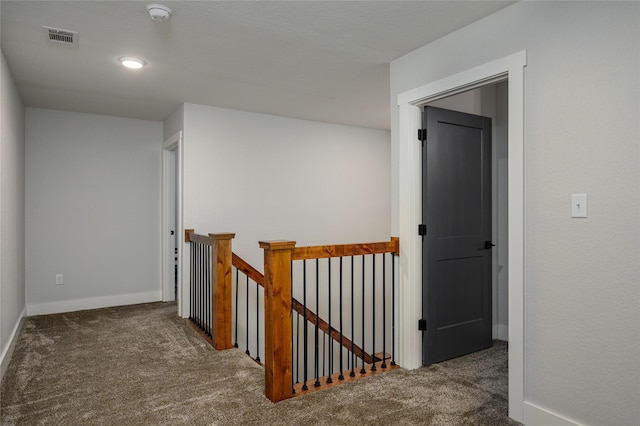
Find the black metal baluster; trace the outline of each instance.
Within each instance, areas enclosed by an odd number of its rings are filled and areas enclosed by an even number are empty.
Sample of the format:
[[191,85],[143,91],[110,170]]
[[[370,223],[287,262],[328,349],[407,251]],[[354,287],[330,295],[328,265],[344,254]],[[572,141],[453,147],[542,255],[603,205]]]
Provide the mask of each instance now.
[[202,290],[203,294],[203,298],[202,302],[203,306],[202,320],[204,333],[208,335],[208,323],[207,325],[208,319],[207,304],[208,289],[209,269],[210,265],[209,261],[208,252],[209,246],[205,245],[203,248],[203,285]]
[[256,287],[256,359],[255,357],[256,362],[260,363],[260,359],[259,352],[260,348],[259,341],[259,335],[260,331],[259,322],[259,308],[260,302],[259,291],[260,287],[257,282],[255,283]]
[[201,300],[200,289],[202,277],[201,265],[202,259],[200,259],[201,254],[200,245],[199,243],[196,243],[196,275],[197,273],[196,280],[196,325],[200,328],[200,321],[202,317],[200,315],[200,308]]
[[327,258],[328,266],[328,319],[329,341],[328,364],[329,376],[326,383],[333,383],[331,375],[333,372],[333,362],[332,364],[333,356],[333,341],[330,334],[331,332],[331,308],[332,304],[331,293],[331,285],[332,287],[331,278],[331,258]]
[[236,278],[235,282],[236,286],[235,293],[235,332],[234,347],[236,348],[240,347],[238,345],[238,304],[239,296],[238,292],[239,288],[238,284],[239,278],[239,271],[236,267]]
[[386,262],[387,254],[383,252],[382,259],[382,265],[383,269],[382,276],[382,306],[383,312],[382,316],[383,320],[383,347],[382,354],[383,352],[381,368],[387,368],[386,359]]
[[208,336],[212,337],[213,326],[212,307],[212,284],[213,282],[211,274],[215,272],[212,267],[211,255],[212,251],[211,247],[208,248],[209,252],[208,260],[207,262],[209,271],[208,278],[208,291],[207,304],[208,308],[207,311],[207,315],[209,319],[209,323],[208,327],[209,331]]
[[377,371],[376,363],[375,350],[376,346],[375,345],[375,336],[376,332],[375,327],[375,271],[375,261],[376,255],[372,253],[372,355],[372,364],[371,371]]
[[339,281],[339,291],[340,289],[339,302],[340,307],[339,310],[340,346],[339,351],[340,355],[339,366],[339,380],[344,380],[343,369],[343,293],[343,276],[342,278],[343,270],[343,259],[344,258],[340,257],[339,266],[339,274],[340,272]]
[[[292,353],[292,394],[295,394],[295,385],[293,369],[295,365],[296,371],[296,377],[297,375],[297,365],[295,356],[293,343],[294,339],[293,322],[293,314],[292,317],[291,331]],[[293,263],[291,260],[290,265],[290,280],[291,284],[290,291],[293,302]],[[297,338],[296,341],[297,343]]]
[[200,269],[201,273],[200,286],[200,316],[199,314],[200,322],[200,329],[205,331],[205,298],[206,298],[204,293],[206,288],[206,247],[203,243],[201,246],[201,264]]
[[326,376],[325,365],[326,367],[325,353],[326,345],[325,347],[326,341],[326,333],[323,332],[322,337],[322,353],[323,357],[322,368],[322,375],[323,377]]
[[204,299],[203,290],[204,285],[203,280],[204,282],[204,276],[205,272],[203,262],[204,264],[205,249],[203,244],[200,244],[200,265],[199,269],[200,273],[199,290],[199,326],[202,331],[203,327],[203,310],[204,312],[203,303]]
[[[213,325],[214,320],[213,315],[213,288],[212,286],[214,282],[212,274],[217,273],[217,262],[214,267],[213,260],[210,256],[208,263],[210,268],[209,281],[208,291],[209,291],[208,301],[209,331],[209,336],[213,338],[213,329],[214,323]],[[213,250],[210,246],[210,255],[214,255],[213,254]]]
[[196,243],[197,262],[196,265],[196,297],[195,301],[196,305],[195,310],[196,323],[199,327],[200,319],[200,301],[201,295],[200,297],[201,277],[201,245],[198,243]]
[[203,265],[202,272],[203,270],[201,294],[202,292],[202,301],[201,324],[201,329],[206,333],[206,323],[207,319],[206,304],[207,303],[206,299],[207,285],[208,261],[207,252],[208,246],[203,245],[202,255]]
[[314,357],[315,365],[315,374],[316,380],[314,384],[315,387],[319,387],[321,384],[319,380],[319,259],[316,259],[316,310],[315,333],[315,359]]
[[365,365],[365,305],[365,255],[362,255],[362,353],[362,364],[360,372],[362,374],[366,374]]
[[201,283],[201,316],[200,314],[201,322],[201,329],[206,333],[206,294],[207,264],[207,246],[203,244],[202,249],[202,263],[203,263],[201,268],[202,272]]
[[196,313],[198,327],[201,328],[201,301],[202,297],[201,296],[202,267],[201,263],[202,263],[201,255],[202,257],[202,251],[201,244],[198,244],[197,248],[198,256],[198,260],[197,271],[198,275],[197,282],[197,309],[196,307],[197,315]]
[[354,256],[351,256],[351,344],[351,368],[350,377],[355,377],[355,373],[354,368],[355,370],[354,347],[355,338],[354,329]]
[[206,269],[205,300],[205,314],[204,316],[207,322],[205,326],[206,330],[208,336],[211,337],[212,326],[211,309],[211,286],[212,282],[211,277],[212,270],[211,265],[211,247],[206,245]]
[[249,277],[247,274],[246,279],[246,341],[245,339],[246,345],[246,349],[245,354],[249,355],[250,357],[249,342]]
[[298,311],[297,316],[296,337],[296,379],[295,383],[299,383],[299,361],[300,353],[299,349],[300,343],[300,329],[299,331],[300,323],[300,315]]
[[208,278],[208,271],[209,267],[208,256],[208,246],[203,244],[203,279],[202,292],[203,296],[202,301],[202,329],[206,335],[207,333],[207,322],[208,318],[207,311],[207,296],[208,288],[207,290]]
[[192,304],[192,322],[197,325],[197,298],[198,266],[198,248],[197,243],[193,243],[192,257],[193,261],[193,266],[192,270],[193,276],[193,281]]
[[205,294],[206,288],[206,247],[203,243],[201,246],[201,261],[202,263],[200,268],[201,272],[200,291],[200,329],[206,332],[205,327],[205,308],[206,298]]
[[195,284],[195,249],[194,242],[191,241],[190,244],[190,319],[193,323],[195,317],[194,312],[195,288],[194,290]]
[[392,347],[391,364],[392,366],[396,365],[395,360],[395,258],[396,256],[392,254],[392,263],[391,261],[392,269]]
[[190,249],[190,296],[189,305],[190,311],[189,315],[192,322],[194,321],[194,305],[195,293],[194,288],[195,278],[194,273],[195,275],[195,256],[194,241],[189,241]]
[[210,326],[209,328],[210,320],[210,308],[209,310],[210,299],[209,294],[211,289],[210,282],[210,269],[211,265],[210,260],[210,246],[205,246],[205,280],[204,291],[205,295],[204,300],[204,314],[203,316],[205,324],[205,332],[209,337],[210,333]]
[[304,319],[303,324],[304,328],[303,333],[304,338],[303,345],[303,372],[304,380],[302,390],[308,390],[307,381],[308,354],[308,347],[307,349],[308,341],[307,312],[306,297],[306,276],[307,278],[306,269],[306,258],[303,262],[303,315]]
[[207,336],[211,337],[211,333],[213,330],[213,324],[211,321],[211,246],[207,246],[207,254],[206,258],[207,264],[206,272],[207,280],[205,290],[206,288],[206,292],[204,301],[206,309],[205,312],[205,316],[207,319]]
[[197,309],[196,307],[197,313],[197,324],[199,328],[202,328],[201,322],[202,320],[201,309],[202,297],[201,293],[202,289],[202,258],[201,260],[202,254],[202,245],[198,244],[197,248],[198,254],[198,260],[197,271],[198,275],[197,282]]

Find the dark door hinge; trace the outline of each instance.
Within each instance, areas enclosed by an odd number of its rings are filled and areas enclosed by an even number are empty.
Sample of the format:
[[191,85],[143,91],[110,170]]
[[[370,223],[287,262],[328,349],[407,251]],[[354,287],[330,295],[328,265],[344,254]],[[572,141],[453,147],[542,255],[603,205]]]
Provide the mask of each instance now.
[[427,329],[427,321],[424,319],[420,319],[418,322],[418,327],[419,331],[426,331]]
[[418,235],[423,236],[425,236],[427,233],[427,229],[426,224],[419,224],[418,227]]
[[424,142],[427,138],[427,129],[418,129],[418,140],[419,140]]

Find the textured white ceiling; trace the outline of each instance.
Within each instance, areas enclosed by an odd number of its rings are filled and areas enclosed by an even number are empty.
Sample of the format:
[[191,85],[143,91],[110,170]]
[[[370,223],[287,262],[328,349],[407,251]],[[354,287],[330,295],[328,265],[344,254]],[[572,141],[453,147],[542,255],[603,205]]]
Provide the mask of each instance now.
[[[168,22],[151,21],[143,1],[1,1],[1,46],[14,79],[26,105],[31,106],[157,120],[163,120],[183,102],[188,102],[335,123],[383,129],[389,129],[389,63],[394,59],[510,4],[504,1],[162,1],[174,11]],[[79,32],[79,48],[53,44],[47,41],[43,25]],[[149,63],[143,70],[126,70],[116,60],[123,55],[140,56]]]

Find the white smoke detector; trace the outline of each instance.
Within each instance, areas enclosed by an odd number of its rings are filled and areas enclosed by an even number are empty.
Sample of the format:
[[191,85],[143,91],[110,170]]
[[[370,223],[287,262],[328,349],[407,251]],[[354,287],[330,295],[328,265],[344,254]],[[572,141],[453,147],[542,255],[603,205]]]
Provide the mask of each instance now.
[[173,11],[169,7],[159,4],[148,4],[146,7],[150,16],[153,20],[160,21],[164,21],[169,19]]

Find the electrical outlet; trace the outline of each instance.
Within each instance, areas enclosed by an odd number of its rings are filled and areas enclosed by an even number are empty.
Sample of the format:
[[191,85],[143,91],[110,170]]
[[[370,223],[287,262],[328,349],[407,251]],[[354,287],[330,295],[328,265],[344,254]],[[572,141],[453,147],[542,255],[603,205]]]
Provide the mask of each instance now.
[[64,281],[63,274],[56,274],[55,281],[56,285],[63,285]]

